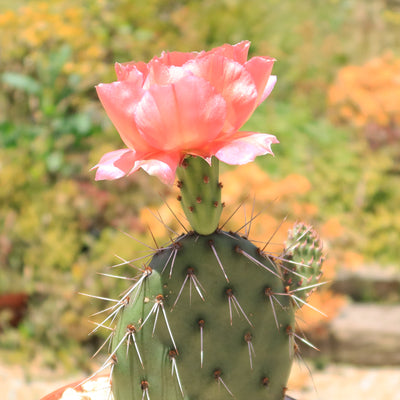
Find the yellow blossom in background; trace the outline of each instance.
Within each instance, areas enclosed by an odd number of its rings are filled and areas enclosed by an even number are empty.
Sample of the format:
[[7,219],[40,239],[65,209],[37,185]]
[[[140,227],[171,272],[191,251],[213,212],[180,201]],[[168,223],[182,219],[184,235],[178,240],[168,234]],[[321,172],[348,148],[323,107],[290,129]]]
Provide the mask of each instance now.
[[331,116],[334,121],[349,123],[363,128],[370,124],[376,124],[379,126],[386,127],[390,125],[400,125],[400,103],[398,100],[400,97],[400,59],[395,57],[393,53],[387,53],[381,57],[373,59],[361,66],[350,65],[342,68],[338,73],[336,80],[329,90],[328,97],[329,106],[331,107]]
[[71,59],[68,63],[64,72],[85,75],[92,75],[94,71],[97,77],[107,70],[101,62],[105,55],[105,49],[88,28],[88,23],[84,8],[62,2],[38,2],[13,10],[8,10],[0,14],[0,28],[2,32],[0,39],[0,47],[2,51],[2,69],[23,71],[29,73],[36,64],[46,62],[46,58],[61,45],[68,45],[71,49]]

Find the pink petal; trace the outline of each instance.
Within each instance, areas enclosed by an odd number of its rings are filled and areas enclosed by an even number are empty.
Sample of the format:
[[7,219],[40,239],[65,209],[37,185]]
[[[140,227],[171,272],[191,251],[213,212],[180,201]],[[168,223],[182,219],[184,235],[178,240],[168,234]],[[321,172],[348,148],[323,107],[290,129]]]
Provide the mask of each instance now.
[[275,59],[267,57],[253,57],[248,61],[244,65],[245,69],[250,73],[256,86],[258,95],[257,101],[257,105],[261,103],[263,98],[265,89],[267,85],[274,63]]
[[139,79],[135,81],[120,81],[107,84],[101,84],[96,87],[97,93],[103,106],[107,112],[108,116],[116,128],[121,138],[128,147],[137,150],[148,151],[149,147],[138,132],[135,124],[134,115],[137,104],[142,97],[144,92],[140,84]]
[[193,76],[186,76],[180,80],[170,85],[164,86],[153,85],[145,94],[137,106],[135,118],[137,126],[145,140],[158,149],[164,151],[179,151],[188,153],[192,150],[201,150],[206,143],[214,139],[221,131],[226,116],[226,105],[224,99],[203,79]]
[[197,57],[197,56],[202,53],[192,52],[189,53],[185,52],[180,52],[174,51],[176,52],[162,52],[161,57],[160,57],[156,59],[160,61],[164,64],[168,66],[181,66],[187,62],[188,61]]
[[136,80],[136,75],[140,76],[142,81],[147,75],[147,64],[143,62],[128,62],[126,63],[115,63],[115,70],[117,77],[118,81],[129,80]]
[[143,87],[147,90],[153,85],[168,85],[176,82],[191,73],[187,70],[181,67],[173,66],[168,66],[156,60],[149,66],[149,73]]
[[[176,169],[180,161],[178,156],[170,155],[158,157],[161,159],[154,159],[144,160],[137,163],[135,170],[141,167],[144,170],[150,175],[156,176],[164,183],[170,185],[174,183],[175,177]],[[130,173],[135,172],[131,171]]]
[[187,63],[184,67],[193,72],[194,75],[201,77],[208,81],[226,100],[227,108],[227,115],[226,122],[224,126],[224,132],[228,132],[237,131],[249,118],[255,107],[258,94],[253,80],[251,76],[242,65],[234,61],[219,55],[212,54]]
[[131,170],[135,163],[136,159],[136,154],[133,150],[127,149],[122,149],[114,151],[105,154],[101,159],[98,164],[91,169],[97,168],[95,180],[111,180],[120,178],[124,176]]
[[[228,164],[235,165],[242,165],[254,161],[255,157],[267,154],[273,154],[271,148],[271,144],[275,143],[279,143],[275,136],[267,134],[253,133],[248,133],[248,136],[240,137],[226,144],[217,151],[215,155],[218,159]],[[243,132],[239,133],[243,135]]]
[[271,75],[266,86],[263,94],[260,100],[260,104],[262,102],[269,96],[273,89],[277,81],[277,76],[275,75]]
[[215,48],[205,54],[211,54],[220,55],[224,57],[228,58],[239,63],[243,65],[247,61],[248,52],[251,42],[249,41],[243,41],[234,45],[226,44],[219,47]]

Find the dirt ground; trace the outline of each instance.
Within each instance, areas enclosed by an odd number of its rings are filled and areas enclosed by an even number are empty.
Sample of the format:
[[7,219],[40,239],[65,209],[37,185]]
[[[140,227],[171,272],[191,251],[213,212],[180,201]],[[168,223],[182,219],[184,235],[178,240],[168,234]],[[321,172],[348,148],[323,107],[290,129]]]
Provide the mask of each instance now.
[[[380,368],[374,367],[357,367],[346,365],[339,365],[331,364],[321,371],[313,370],[311,378],[307,369],[303,366],[294,366],[291,376],[288,395],[298,400],[400,400],[400,366]],[[70,376],[62,379],[56,374],[49,371],[36,371],[29,376],[19,367],[2,365],[0,359],[0,398],[4,400],[38,400],[47,393],[70,382],[83,378],[81,375]]]

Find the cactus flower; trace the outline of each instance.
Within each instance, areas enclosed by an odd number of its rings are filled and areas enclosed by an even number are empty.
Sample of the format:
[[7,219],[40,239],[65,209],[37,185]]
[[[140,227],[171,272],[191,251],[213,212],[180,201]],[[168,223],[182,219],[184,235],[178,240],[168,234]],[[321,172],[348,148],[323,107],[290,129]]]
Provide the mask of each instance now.
[[202,157],[210,163],[212,155],[225,163],[238,165],[253,161],[256,156],[272,153],[270,144],[278,142],[275,136],[263,133],[239,131],[257,107],[271,93],[277,78],[270,74],[275,60],[269,57],[254,57],[246,60],[250,42],[244,41],[234,45],[225,44],[210,51],[185,53],[179,52],[163,53],[146,64],[142,62],[116,63],[115,67],[118,81],[112,83],[100,84],[96,87],[98,95],[108,115],[127,148],[110,152],[104,155],[96,166],[96,180],[115,179],[131,174],[141,168],[151,175],[157,175],[164,183],[173,183],[176,169],[187,154]]

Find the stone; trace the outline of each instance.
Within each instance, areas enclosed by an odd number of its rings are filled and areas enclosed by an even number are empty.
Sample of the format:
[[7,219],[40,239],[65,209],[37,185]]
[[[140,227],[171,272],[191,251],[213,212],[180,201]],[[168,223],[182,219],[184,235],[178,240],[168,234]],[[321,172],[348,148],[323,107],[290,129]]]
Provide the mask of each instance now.
[[330,344],[331,356],[333,361],[367,365],[400,365],[400,305],[355,304],[348,304],[341,312],[330,324]]
[[400,273],[398,267],[383,267],[376,265],[367,265],[355,270],[342,269],[338,271],[334,281],[330,287],[333,291],[347,295],[356,301],[370,302],[374,301],[381,302],[392,302],[390,303],[400,302]]

